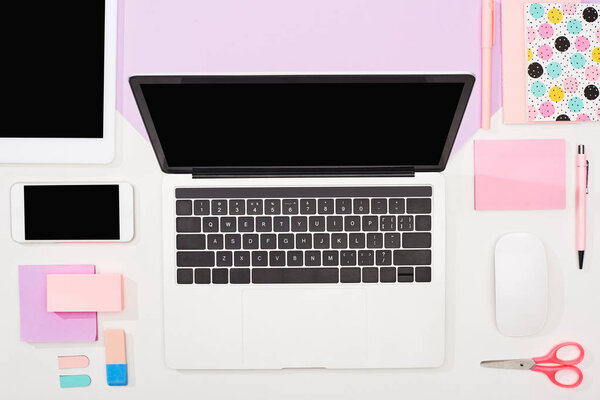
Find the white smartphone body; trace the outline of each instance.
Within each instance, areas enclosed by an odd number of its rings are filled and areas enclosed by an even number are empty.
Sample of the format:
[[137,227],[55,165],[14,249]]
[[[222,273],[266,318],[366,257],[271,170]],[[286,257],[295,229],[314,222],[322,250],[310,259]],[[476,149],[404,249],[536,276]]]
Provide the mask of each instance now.
[[127,242],[133,239],[134,231],[134,207],[133,186],[128,183],[71,182],[53,183],[15,183],[11,188],[11,227],[13,240],[20,243],[69,242]]

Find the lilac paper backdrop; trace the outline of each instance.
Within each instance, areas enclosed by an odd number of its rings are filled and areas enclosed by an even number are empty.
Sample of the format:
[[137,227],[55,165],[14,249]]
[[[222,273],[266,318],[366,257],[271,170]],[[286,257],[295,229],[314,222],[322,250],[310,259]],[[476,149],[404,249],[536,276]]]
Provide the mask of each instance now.
[[[156,74],[228,72],[392,71],[463,71],[473,73],[479,78],[481,67],[481,0],[439,0],[427,1],[405,0],[186,0],[119,0],[119,59],[117,108],[142,135],[146,133],[127,81],[129,76],[137,74]],[[479,129],[481,97],[478,79],[457,139],[456,148],[461,145]],[[492,113],[500,108],[500,12],[497,8],[496,43],[493,52],[494,59]]]

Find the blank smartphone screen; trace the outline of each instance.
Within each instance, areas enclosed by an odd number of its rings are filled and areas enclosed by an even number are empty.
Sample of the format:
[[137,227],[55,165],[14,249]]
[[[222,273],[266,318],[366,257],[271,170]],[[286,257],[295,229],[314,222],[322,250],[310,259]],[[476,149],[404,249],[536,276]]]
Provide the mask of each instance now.
[[38,186],[24,186],[24,210],[25,240],[120,240],[119,185],[60,185]]

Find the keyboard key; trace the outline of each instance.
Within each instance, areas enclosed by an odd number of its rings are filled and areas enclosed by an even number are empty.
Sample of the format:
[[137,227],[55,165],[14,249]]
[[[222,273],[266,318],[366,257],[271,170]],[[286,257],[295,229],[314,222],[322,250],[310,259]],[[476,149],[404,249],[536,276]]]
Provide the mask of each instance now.
[[323,216],[313,216],[309,217],[309,230],[312,232],[324,232],[325,230],[325,217]]
[[265,214],[270,215],[276,215],[281,214],[281,200],[277,199],[269,199],[265,200]]
[[354,199],[354,204],[353,211],[354,209],[354,214],[368,214],[370,209],[369,204],[370,203],[368,199]]
[[197,217],[177,217],[176,220],[176,232],[202,232],[202,223],[201,218]]
[[252,200],[248,200],[247,203],[247,214],[250,215],[262,215],[263,213],[263,200],[261,199],[254,199]]
[[282,210],[284,215],[289,215],[298,214],[299,205],[297,199],[284,199],[282,202]]
[[192,215],[192,201],[190,200],[177,200],[176,203],[176,215]]
[[250,252],[248,251],[235,251],[234,254],[234,266],[237,267],[246,267],[250,266],[251,261],[250,260]]
[[380,281],[383,282],[396,282],[396,268],[394,267],[383,267],[381,268],[380,269]]
[[228,269],[221,268],[217,268],[212,270],[212,283],[215,284],[227,284],[228,282]]
[[189,268],[180,268],[178,269],[177,270],[177,283],[180,284],[192,284],[194,280],[193,277],[193,269]]
[[241,235],[239,234],[226,234],[225,237],[225,248],[233,250],[237,249],[241,249]]
[[389,213],[392,214],[403,214],[405,211],[405,200],[403,199],[397,198],[393,198],[389,200]]
[[227,200],[212,200],[211,205],[211,211],[212,215],[226,215],[228,210],[227,205]]
[[203,228],[204,232],[218,232],[219,230],[218,218],[216,217],[204,217],[203,220]]
[[223,239],[224,239],[222,234],[209,234],[207,237],[207,248],[210,250],[218,250],[223,249],[224,244],[223,243]]
[[210,213],[210,204],[209,200],[195,200],[194,203],[194,214],[197,215],[209,215]]
[[238,231],[241,232],[253,232],[254,230],[254,217],[238,217]]
[[244,215],[245,213],[245,200],[239,199],[234,199],[229,201],[229,214],[232,215]]
[[220,220],[220,228],[221,232],[235,232],[237,227],[237,222],[235,217],[221,217]]
[[233,253],[230,251],[220,251],[216,253],[217,266],[220,267],[231,267],[233,264]]
[[417,215],[415,219],[415,225],[416,231],[427,231],[431,230],[431,216],[429,215]]
[[374,265],[374,251],[370,250],[362,250],[358,251],[358,265],[362,266],[367,265]]
[[267,266],[268,264],[268,253],[265,251],[253,251],[252,254],[252,266]]
[[424,233],[404,233],[402,240],[403,244],[403,248],[427,248],[431,247],[431,233],[427,233],[423,232]]
[[285,261],[286,253],[283,251],[271,251],[269,254],[269,262],[270,266],[285,266]]
[[345,218],[344,216],[344,221],[345,231],[350,231],[348,232],[355,231],[359,231],[361,230],[360,217],[358,216],[346,216]]
[[261,234],[260,237],[260,241],[261,243],[260,248],[263,249],[274,249],[276,248],[277,240],[276,234]]
[[205,235],[201,234],[187,234],[185,235],[177,235],[176,240],[176,245],[177,249],[194,250],[205,250]]
[[305,257],[305,265],[308,266],[320,266],[321,264],[321,252],[319,251],[306,251],[304,255]]
[[288,217],[274,217],[273,225],[273,230],[276,232],[289,232],[290,230],[290,218]]
[[343,283],[360,283],[361,279],[361,269],[357,267],[346,267],[340,269],[340,281]]
[[255,220],[256,226],[256,231],[259,232],[271,232],[272,230],[272,218],[270,217],[256,217],[256,222]]
[[316,249],[328,249],[329,247],[330,242],[330,238],[328,233],[315,233],[314,236],[313,247]]
[[398,267],[397,280],[399,282],[413,282],[414,280],[414,271],[413,267]]
[[362,270],[362,281],[365,283],[377,283],[379,280],[378,271],[380,270],[376,267],[364,267]]
[[431,265],[431,250],[395,250],[393,253],[393,265]]
[[213,267],[215,264],[215,253],[211,251],[188,251],[184,252],[177,252],[177,267]]
[[250,269],[246,268],[241,268],[237,269],[238,268],[230,270],[230,280],[231,284],[246,284],[250,283]]
[[377,199],[372,199],[371,202],[371,213],[376,214],[386,214],[387,212],[387,199],[383,198],[379,198]]
[[303,264],[303,252],[301,251],[291,251],[287,252],[287,265],[290,266],[302,266]]
[[319,199],[318,202],[318,213],[321,214],[333,214],[334,210],[334,200],[332,199]]
[[381,231],[396,231],[396,217],[392,216],[381,216],[380,219],[380,227]]
[[413,229],[413,220],[414,222],[413,216],[409,216],[403,215],[404,216],[399,216],[398,219],[397,226],[399,231],[412,231]]
[[376,216],[363,216],[362,219],[362,229],[365,231],[375,231],[379,230],[378,223],[378,217]]
[[343,230],[343,217],[341,216],[328,216],[327,219],[327,231],[332,232],[339,232]]
[[335,266],[339,265],[339,255],[338,251],[324,251],[323,254],[323,265],[326,266]]
[[350,233],[349,236],[349,248],[354,249],[362,249],[366,247],[365,244],[365,234],[363,233]]
[[368,233],[367,236],[367,247],[370,248],[382,248],[383,246],[383,234],[381,233]]
[[400,248],[401,242],[401,237],[399,233],[386,233],[384,237],[385,237],[385,248]]
[[258,249],[259,247],[259,235],[257,234],[244,234],[242,237],[242,245],[244,249]]
[[210,279],[210,272],[211,270],[207,268],[196,268],[194,271],[194,282],[197,284],[209,284],[211,280]]
[[304,253],[304,264],[308,267],[317,267],[321,265],[321,253],[320,251],[316,251],[312,250],[314,251],[308,251]]
[[345,266],[355,266],[356,264],[356,251],[352,250],[347,250],[345,251],[341,251],[340,254],[340,265]]
[[254,268],[252,271],[252,284],[268,284],[291,283],[339,283],[339,272],[338,268],[318,268]]
[[431,282],[431,268],[429,267],[416,267],[415,270],[415,281],[418,282]]
[[377,250],[376,253],[376,265],[381,266],[387,266],[392,264],[392,251],[390,250]]
[[346,233],[333,233],[332,236],[331,241],[332,239],[331,246],[334,249],[344,249],[348,247],[347,242],[348,238]]
[[281,249],[293,249],[294,247],[294,235],[292,234],[279,234],[278,237],[278,248]]
[[407,201],[407,212],[411,214],[426,214],[431,213],[431,199],[427,198],[408,198]]
[[300,202],[300,213],[305,215],[316,214],[317,209],[316,204],[316,199],[301,199]]
[[296,217],[291,217],[291,228],[292,232],[306,232],[308,229],[308,221],[307,217],[301,216],[294,216]]
[[312,234],[308,233],[304,234],[297,234],[296,237],[296,248],[299,249],[311,249],[312,247]]
[[352,212],[352,200],[350,199],[336,199],[335,204],[336,202],[336,214],[351,214]]

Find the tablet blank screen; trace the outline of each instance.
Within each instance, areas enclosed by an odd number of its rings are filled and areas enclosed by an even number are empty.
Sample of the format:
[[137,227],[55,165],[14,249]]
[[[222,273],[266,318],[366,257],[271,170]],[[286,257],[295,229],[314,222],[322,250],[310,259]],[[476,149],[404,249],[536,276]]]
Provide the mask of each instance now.
[[0,137],[103,138],[104,53],[105,1],[62,0],[37,2],[21,1],[4,2],[2,6],[3,22],[0,26],[2,50],[2,95],[4,99],[0,127]]

